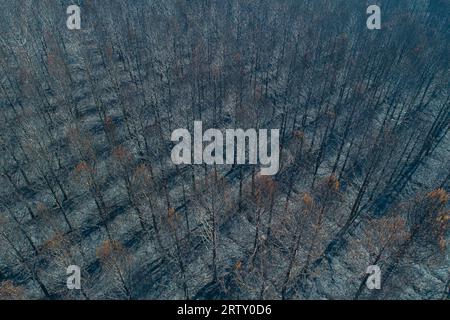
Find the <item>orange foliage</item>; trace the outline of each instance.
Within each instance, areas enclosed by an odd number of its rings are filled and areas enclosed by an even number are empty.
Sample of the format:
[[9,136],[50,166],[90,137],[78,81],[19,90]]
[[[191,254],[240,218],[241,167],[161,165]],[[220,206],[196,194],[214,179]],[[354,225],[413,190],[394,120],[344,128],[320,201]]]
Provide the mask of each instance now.
[[19,300],[24,298],[24,292],[23,288],[14,285],[13,282],[8,280],[9,281],[4,281],[0,283],[0,300]]
[[64,234],[60,232],[59,232],[55,234],[56,235],[44,243],[43,247],[51,251],[58,251],[63,249],[67,244],[67,242],[65,238],[64,239]]
[[427,193],[427,197],[434,202],[439,205],[445,205],[449,200],[449,195],[444,189],[440,188]]
[[115,128],[114,122],[113,121],[111,117],[109,116],[108,115],[105,119],[104,124],[107,129],[112,130]]
[[174,227],[178,218],[175,209],[172,207],[171,206],[168,210],[167,215],[168,222],[171,227]]
[[262,87],[263,86],[259,85],[257,87],[256,85],[255,92],[255,99],[256,101],[260,101],[262,97]]
[[313,198],[307,193],[305,193],[302,198],[302,201],[305,206],[310,207],[312,206],[313,202]]
[[103,242],[103,243],[97,250],[96,255],[99,259],[103,260],[107,260],[113,256],[117,254],[120,254],[124,252],[124,249],[122,245],[119,241],[114,240],[110,241],[111,240],[107,240]]
[[270,176],[266,176],[258,175],[257,179],[256,183],[257,181],[258,188],[262,195],[268,197],[272,197],[276,189],[276,183]]
[[440,249],[443,251],[446,249],[447,245],[447,241],[446,236],[448,228],[448,223],[450,219],[450,211],[449,211],[441,213],[436,220],[437,220],[439,231],[438,229],[439,245]]
[[329,188],[334,191],[339,191],[340,187],[340,183],[338,179],[337,179],[335,175],[329,175],[331,176],[327,177],[327,181],[326,182]]
[[333,118],[336,116],[336,113],[332,111],[328,111],[326,114],[328,117]]
[[150,186],[153,179],[152,176],[151,172],[148,167],[144,164],[139,164],[141,165],[137,166],[134,172],[133,177],[138,184],[145,186]]
[[76,173],[79,174],[83,173],[92,169],[90,167],[85,161],[81,161],[80,163],[76,165],[75,170]]
[[111,45],[108,45],[106,48],[106,55],[109,61],[112,61],[113,53],[113,49]]
[[46,214],[48,210],[48,209],[45,203],[39,202],[36,205],[36,209],[38,216],[41,216]]
[[56,60],[56,56],[53,54],[48,54],[47,59],[47,63],[49,66],[53,66],[54,65]]
[[115,147],[112,154],[115,160],[121,162],[127,162],[132,160],[132,156],[130,152],[123,146],[119,146]]
[[212,75],[216,78],[217,78],[221,75],[222,71],[222,68],[219,66],[213,65],[211,69]]
[[292,133],[295,138],[299,139],[303,139],[304,137],[304,132],[299,130],[294,130],[296,131],[292,131],[294,132]]

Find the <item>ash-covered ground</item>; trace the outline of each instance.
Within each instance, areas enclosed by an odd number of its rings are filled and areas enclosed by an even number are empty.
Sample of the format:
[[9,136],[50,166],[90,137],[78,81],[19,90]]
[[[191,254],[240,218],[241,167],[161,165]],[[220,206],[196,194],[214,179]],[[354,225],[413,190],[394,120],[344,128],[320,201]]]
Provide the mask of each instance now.
[[[41,0],[1,1],[0,6],[0,176],[0,299],[449,299],[450,293],[448,234],[450,186],[450,79],[449,75],[450,3],[445,0],[376,1],[381,9],[381,30],[369,30],[366,25],[368,2],[356,0],[252,1],[239,0],[167,1]],[[202,121],[204,129],[280,129],[280,170],[275,176],[261,176],[259,165],[173,165],[171,133],[179,127],[193,131],[194,121]],[[68,30],[66,8],[74,3],[81,7],[81,30]],[[81,268],[81,290],[67,289],[67,267],[75,264]],[[376,265],[381,269],[381,289],[368,290],[366,267]]]

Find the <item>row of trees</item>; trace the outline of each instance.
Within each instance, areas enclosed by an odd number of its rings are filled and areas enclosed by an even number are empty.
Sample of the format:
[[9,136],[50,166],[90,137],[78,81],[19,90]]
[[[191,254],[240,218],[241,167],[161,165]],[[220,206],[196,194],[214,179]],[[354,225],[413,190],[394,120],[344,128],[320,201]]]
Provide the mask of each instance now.
[[[361,298],[399,297],[404,293],[405,265],[414,263],[431,275],[447,263],[449,169],[447,148],[450,117],[447,32],[446,23],[432,1],[382,2],[383,30],[367,31],[365,7],[357,1],[208,1],[115,2],[107,6],[100,0],[85,1],[82,5],[82,30],[67,31],[62,13],[69,3],[46,1],[3,4],[0,41],[1,175],[0,241],[5,249],[0,254],[0,298],[22,297],[121,298],[194,298],[213,297],[262,298],[334,297]],[[280,172],[273,178],[258,175],[258,167],[249,165],[175,166],[170,162],[170,133],[181,126],[190,130],[196,120],[215,128],[279,128],[281,144]],[[375,293],[365,290],[366,266],[379,264],[383,271],[383,289]],[[69,291],[65,288],[66,267],[74,263],[82,268],[83,290]],[[448,296],[447,283],[431,284],[434,297]],[[334,294],[331,284],[335,276],[347,282]],[[345,265],[346,275],[333,275],[325,271]],[[412,275],[408,283],[419,280]]]

